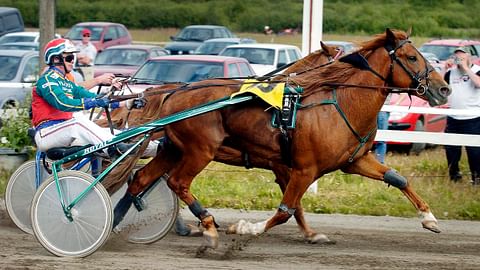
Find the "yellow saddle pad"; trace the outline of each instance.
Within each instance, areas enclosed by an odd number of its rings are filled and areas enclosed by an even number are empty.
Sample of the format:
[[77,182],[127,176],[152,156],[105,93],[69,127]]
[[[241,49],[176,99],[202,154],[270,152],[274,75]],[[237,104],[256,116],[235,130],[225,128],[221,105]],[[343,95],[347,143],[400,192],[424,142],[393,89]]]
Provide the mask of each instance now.
[[254,79],[244,80],[244,83],[238,92],[232,94],[231,97],[246,93],[252,93],[260,98],[269,104],[278,109],[282,109],[283,105],[283,97],[284,93],[285,83],[270,83],[260,82]]

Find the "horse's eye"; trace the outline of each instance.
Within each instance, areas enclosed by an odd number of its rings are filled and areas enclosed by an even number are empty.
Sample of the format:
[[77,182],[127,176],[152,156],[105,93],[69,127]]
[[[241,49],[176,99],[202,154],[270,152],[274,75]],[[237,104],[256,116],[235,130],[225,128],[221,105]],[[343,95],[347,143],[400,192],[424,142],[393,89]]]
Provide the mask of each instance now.
[[417,57],[415,56],[408,56],[407,58],[408,60],[413,62],[417,61]]

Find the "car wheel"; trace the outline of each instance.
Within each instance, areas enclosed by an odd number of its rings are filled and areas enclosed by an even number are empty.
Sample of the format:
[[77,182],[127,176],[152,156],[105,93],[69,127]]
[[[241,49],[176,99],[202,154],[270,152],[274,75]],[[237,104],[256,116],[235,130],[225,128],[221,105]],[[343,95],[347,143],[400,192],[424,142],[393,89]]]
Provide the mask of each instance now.
[[[421,151],[423,151],[426,147],[426,143],[412,143],[411,150],[410,148],[410,153],[412,153],[416,155],[419,155]],[[424,124],[422,120],[420,119],[419,118],[416,122],[414,131],[424,131]]]

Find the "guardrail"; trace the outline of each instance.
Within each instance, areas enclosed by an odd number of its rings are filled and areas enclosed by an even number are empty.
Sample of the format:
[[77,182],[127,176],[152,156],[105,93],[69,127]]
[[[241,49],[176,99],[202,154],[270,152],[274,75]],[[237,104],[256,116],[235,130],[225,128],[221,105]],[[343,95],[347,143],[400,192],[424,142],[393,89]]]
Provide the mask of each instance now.
[[[480,135],[472,135],[449,133],[431,132],[409,131],[385,130],[378,130],[375,139],[377,141],[390,141],[401,142],[424,143],[444,145],[480,146]],[[401,106],[384,105],[381,110],[391,112],[405,112],[412,113],[431,114],[454,115],[480,116],[480,110],[465,110],[441,108],[413,107]]]
[[[379,141],[409,142],[414,143],[425,143],[441,145],[475,146],[480,147],[480,135],[472,135],[451,133],[435,132],[405,131],[391,130],[378,130],[374,140]],[[395,112],[403,112],[425,114],[456,115],[480,116],[480,110],[465,110],[429,107],[414,107],[402,106],[384,105],[380,111]],[[317,180],[308,189],[309,192],[317,193]]]

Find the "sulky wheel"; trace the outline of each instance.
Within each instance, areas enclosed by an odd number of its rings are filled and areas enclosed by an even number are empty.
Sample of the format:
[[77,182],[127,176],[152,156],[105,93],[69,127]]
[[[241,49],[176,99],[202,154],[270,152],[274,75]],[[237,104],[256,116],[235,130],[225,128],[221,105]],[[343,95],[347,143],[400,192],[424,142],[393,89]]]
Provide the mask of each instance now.
[[[168,187],[166,181],[161,178],[156,183],[141,200],[141,206],[143,210],[139,211],[132,203],[132,205],[121,223],[116,228],[124,238],[131,243],[138,243],[147,244],[152,243],[161,239],[170,231],[175,222],[179,210],[179,206],[177,196]],[[120,190],[113,194],[112,199],[114,206],[126,192],[126,184]]]
[[[62,209],[55,181],[53,175],[41,185],[33,198],[31,210],[31,219],[34,234],[40,243],[50,252],[58,256],[83,257],[90,255],[103,245],[107,239],[112,229],[113,215],[112,207],[109,195],[103,186],[100,184],[95,185],[71,210],[72,220],[69,220]],[[70,204],[79,195],[87,189],[87,187],[95,180],[92,176],[86,173],[79,171],[66,170],[59,172],[58,176],[59,186],[62,191],[66,205]]]
[[[23,231],[30,234],[33,234],[31,223],[30,214],[31,201],[34,196],[36,191],[35,168],[36,162],[33,160],[24,163],[13,173],[8,182],[5,193],[5,199],[6,209],[8,214],[16,226]],[[41,166],[41,180],[44,180],[51,175]]]

